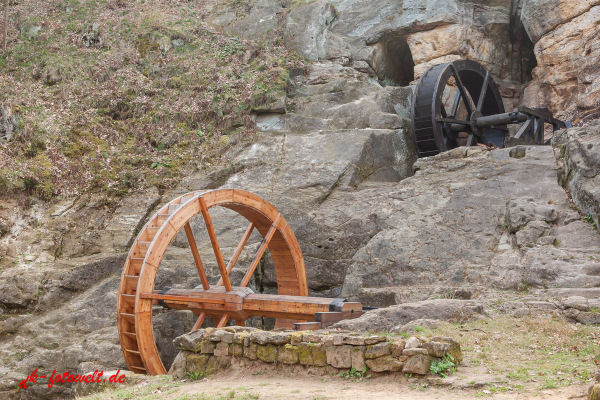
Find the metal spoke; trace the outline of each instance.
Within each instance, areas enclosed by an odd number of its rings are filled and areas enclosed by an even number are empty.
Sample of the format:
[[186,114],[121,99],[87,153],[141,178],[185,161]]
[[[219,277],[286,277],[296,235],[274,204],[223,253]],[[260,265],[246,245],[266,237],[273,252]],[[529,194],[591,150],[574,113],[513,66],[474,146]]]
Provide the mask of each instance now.
[[457,90],[457,91],[452,109],[452,111],[451,115],[454,119],[456,117],[458,110],[458,109],[460,102],[461,94],[460,90]]
[[473,145],[474,138],[474,134],[472,133],[471,132],[468,136],[467,143],[466,141],[466,146],[470,146]]
[[210,287],[201,259],[196,243],[190,224],[189,222],[185,224],[184,229],[191,249],[195,264],[197,268],[203,288],[207,291]]
[[264,238],[250,267],[249,268],[241,283],[241,287],[246,287],[248,284],[257,266],[269,243],[276,231],[282,214],[278,214],[265,237]]
[[477,111],[481,112],[482,106],[486,96],[489,83],[490,75],[489,71],[486,71],[486,74],[484,79],[483,84],[478,101],[477,107]]
[[475,110],[475,106],[469,94],[466,90],[460,77],[454,65],[455,64],[450,64],[456,82],[458,87],[458,89],[461,93],[464,102],[467,110],[469,117],[474,110]]
[[452,118],[436,118],[436,121],[439,122],[447,123],[460,124],[470,126],[470,122],[465,120],[460,120]]

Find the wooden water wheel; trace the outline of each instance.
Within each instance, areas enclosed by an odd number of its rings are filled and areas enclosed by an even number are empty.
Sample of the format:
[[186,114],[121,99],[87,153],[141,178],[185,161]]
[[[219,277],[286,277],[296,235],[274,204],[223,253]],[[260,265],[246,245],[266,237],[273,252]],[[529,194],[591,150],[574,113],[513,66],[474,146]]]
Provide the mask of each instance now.
[[[133,372],[155,375],[166,373],[157,348],[152,327],[152,308],[158,304],[175,309],[190,310],[199,317],[193,329],[199,329],[206,317],[214,318],[219,328],[225,326],[230,319],[241,326],[248,317],[261,316],[276,318],[275,328],[315,329],[327,324],[347,318],[355,318],[362,314],[362,304],[346,302],[342,299],[307,297],[308,290],[305,266],[300,247],[292,230],[284,218],[273,206],[257,195],[237,189],[222,189],[209,191],[192,192],[175,199],[161,208],[142,229],[130,250],[122,274],[117,305],[119,337],[126,363]],[[191,289],[171,289],[155,290],[155,279],[165,252],[170,244],[181,230],[185,232],[202,285]],[[224,261],[209,211],[217,206],[233,210],[247,219],[249,224],[227,265]],[[211,285],[208,280],[189,221],[198,214],[202,215],[217,263],[220,275],[219,283]],[[257,267],[267,248],[272,258],[276,276],[278,294],[255,294],[248,286]],[[263,238],[257,252],[238,286],[233,286],[229,276],[250,236],[255,228]]]

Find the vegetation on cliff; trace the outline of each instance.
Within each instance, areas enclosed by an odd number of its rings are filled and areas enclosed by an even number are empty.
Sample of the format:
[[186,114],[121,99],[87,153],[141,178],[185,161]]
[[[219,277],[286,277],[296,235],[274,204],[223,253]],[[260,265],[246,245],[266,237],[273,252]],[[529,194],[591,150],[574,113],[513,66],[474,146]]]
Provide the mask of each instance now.
[[92,189],[104,191],[110,195],[124,194],[133,188],[155,185],[160,189],[170,186],[183,172],[216,164],[228,144],[252,139],[256,133],[250,111],[277,98],[285,93],[289,69],[303,64],[302,58],[283,49],[278,31],[268,40],[255,42],[217,33],[203,21],[202,11],[191,3],[175,3],[164,1],[121,1],[57,0],[49,3],[40,1],[23,2],[11,7],[7,53],[0,55],[0,103],[18,119],[16,132],[9,141],[0,142],[0,193],[24,193],[48,200],[58,195],[69,195]]

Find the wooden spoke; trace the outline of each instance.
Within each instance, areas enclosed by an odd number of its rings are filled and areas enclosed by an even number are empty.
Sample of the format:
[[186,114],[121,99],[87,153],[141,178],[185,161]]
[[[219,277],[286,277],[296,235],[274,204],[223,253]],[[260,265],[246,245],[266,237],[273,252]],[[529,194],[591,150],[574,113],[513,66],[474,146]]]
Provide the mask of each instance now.
[[454,65],[455,64],[450,64],[453,71],[453,75],[464,102],[467,109],[469,117],[475,109],[475,104],[474,106],[473,101],[467,92],[464,86],[459,74]]
[[192,252],[195,264],[197,268],[203,288],[207,291],[210,287],[201,259],[191,227],[189,222],[185,224],[184,229]]
[[244,324],[244,321],[242,320],[237,319],[235,320],[237,325],[240,326],[242,326],[243,328]]
[[228,314],[223,314],[223,315],[217,324],[217,328],[221,328],[225,327],[229,319]]
[[192,331],[199,330],[202,325],[206,317],[206,313],[204,312],[202,312],[198,317],[198,318],[192,329]]
[[276,218],[263,240],[251,265],[245,275],[242,281],[240,286],[244,287],[247,286],[254,272],[268,245],[276,231],[281,217],[279,212]]
[[217,239],[213,224],[205,202],[203,197],[200,197],[199,200],[204,220],[217,261],[222,280],[227,291],[232,291],[232,286],[228,277],[227,270],[223,258]]
[[[234,251],[234,253],[227,267],[227,275],[229,276],[242,251],[250,236],[254,228],[254,224],[250,223],[238,245]],[[224,283],[222,278],[218,281],[217,286],[220,286]]]
[[477,111],[481,112],[487,91],[489,83],[490,75],[489,71],[486,71],[486,74],[484,79],[483,84],[478,101],[477,106]]

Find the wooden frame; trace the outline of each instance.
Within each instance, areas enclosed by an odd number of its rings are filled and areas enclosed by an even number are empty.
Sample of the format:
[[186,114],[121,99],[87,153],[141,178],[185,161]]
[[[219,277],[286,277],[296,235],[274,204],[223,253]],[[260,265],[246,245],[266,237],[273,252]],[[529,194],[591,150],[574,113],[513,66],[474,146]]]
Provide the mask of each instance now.
[[[264,316],[276,318],[276,328],[301,328],[303,322],[312,320],[321,315],[329,315],[326,319],[315,323],[320,325],[339,319],[356,317],[363,313],[360,303],[345,303],[340,299],[307,297],[308,291],[305,267],[300,248],[293,232],[283,217],[273,206],[257,195],[237,189],[221,189],[219,190],[192,192],[177,198],[159,209],[140,232],[131,248],[123,269],[117,302],[119,338],[126,363],[133,372],[156,375],[165,374],[166,370],[159,356],[152,328],[152,305],[159,303],[171,308],[190,310],[199,317],[193,329],[199,329],[206,317],[214,318],[217,326],[224,327],[231,318],[239,325],[250,316]],[[166,250],[181,229],[185,232],[202,285],[193,289],[177,289],[155,290],[154,286],[157,273]],[[250,223],[229,262],[225,264],[209,212],[215,206],[228,208],[245,217]],[[216,285],[209,284],[189,221],[198,214],[202,214],[219,269],[220,279]],[[278,291],[278,295],[255,294],[247,287],[256,268],[268,247],[275,269]],[[263,236],[262,242],[239,286],[232,286],[229,276],[254,228]]]

